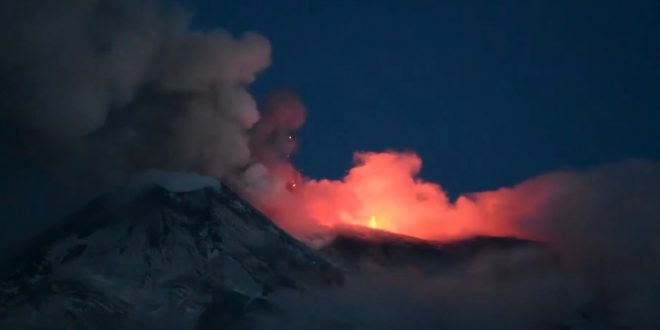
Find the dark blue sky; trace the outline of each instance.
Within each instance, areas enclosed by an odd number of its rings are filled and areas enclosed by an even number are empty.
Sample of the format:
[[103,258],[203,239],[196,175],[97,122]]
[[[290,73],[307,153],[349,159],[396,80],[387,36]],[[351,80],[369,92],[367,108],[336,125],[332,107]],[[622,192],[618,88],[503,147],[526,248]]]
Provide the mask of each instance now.
[[314,177],[339,177],[348,168],[353,150],[405,149],[417,151],[424,160],[423,177],[440,183],[452,194],[510,185],[545,171],[564,168],[584,168],[629,157],[660,158],[660,1],[512,1],[505,5],[490,1],[220,1],[210,0],[190,6],[195,13],[194,24],[203,29],[222,27],[235,34],[248,30],[260,32],[271,41],[273,48],[273,65],[252,88],[258,97],[275,88],[292,88],[298,92],[309,110],[308,122],[300,134],[301,149],[296,162],[306,175]]

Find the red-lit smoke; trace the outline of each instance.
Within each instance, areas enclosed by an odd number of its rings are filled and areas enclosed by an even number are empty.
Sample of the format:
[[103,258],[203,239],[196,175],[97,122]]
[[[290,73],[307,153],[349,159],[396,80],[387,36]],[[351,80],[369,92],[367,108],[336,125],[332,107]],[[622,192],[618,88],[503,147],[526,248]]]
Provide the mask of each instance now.
[[439,184],[424,181],[418,177],[423,162],[415,153],[383,152],[357,152],[354,157],[354,165],[342,180],[331,180],[299,179],[294,189],[281,189],[289,178],[280,176],[274,179],[273,188],[269,193],[260,195],[258,206],[283,227],[301,237],[326,229],[345,226],[364,226],[426,239],[447,240],[477,235],[499,235],[532,236],[519,226],[522,221],[543,209],[553,190],[553,185],[541,180],[531,180],[515,187],[464,195],[452,202]]
[[297,144],[293,133],[302,126],[306,115],[305,109],[297,96],[290,92],[278,92],[268,96],[263,107],[261,119],[250,131],[250,151],[254,162],[244,170],[239,181],[243,191],[252,202],[282,227],[302,239],[337,227],[352,226],[368,227],[426,239],[445,240],[457,239],[475,235],[518,236],[539,239],[544,238],[523,227],[524,220],[542,212],[555,188],[554,180],[532,179],[512,188],[504,188],[493,191],[468,194],[451,201],[440,185],[419,178],[422,162],[419,156],[411,152],[357,152],[354,156],[354,164],[345,177],[339,180],[305,178],[290,164],[289,155],[295,151]]
[[[340,227],[368,227],[431,240],[454,240],[476,235],[513,236],[550,242],[562,247],[570,247],[572,252],[587,249],[600,251],[614,241],[619,248],[631,242],[650,242],[654,239],[637,239],[644,234],[657,232],[657,198],[660,194],[660,164],[641,161],[626,161],[583,171],[556,171],[533,177],[511,187],[465,194],[451,201],[441,185],[423,180],[419,175],[422,167],[422,159],[414,152],[355,152],[353,166],[342,179],[336,180],[307,178],[301,175],[289,161],[289,155],[295,151],[297,144],[295,132],[303,124],[306,114],[305,108],[294,93],[274,93],[266,99],[261,118],[250,130],[250,152],[252,161],[233,181],[233,186],[280,226],[301,239],[309,239]],[[638,228],[652,228],[638,232]]]

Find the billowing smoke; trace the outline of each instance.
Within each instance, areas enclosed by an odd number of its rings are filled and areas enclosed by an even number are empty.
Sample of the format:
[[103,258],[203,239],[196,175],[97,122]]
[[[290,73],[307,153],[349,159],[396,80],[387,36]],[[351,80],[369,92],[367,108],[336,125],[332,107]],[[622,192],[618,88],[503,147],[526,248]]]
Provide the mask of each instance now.
[[[660,163],[640,160],[628,160],[583,171],[558,171],[536,176],[512,187],[463,195],[452,201],[438,184],[425,181],[419,177],[422,163],[417,154],[391,152],[356,152],[353,166],[341,180],[317,180],[302,177],[286,162],[259,181],[272,183],[252,196],[252,200],[281,226],[312,244],[318,233],[339,231],[344,227],[366,227],[432,240],[455,240],[477,235],[512,236],[546,242],[557,254],[560,264],[549,268],[543,266],[544,256],[505,253],[476,261],[470,271],[427,277],[416,273],[392,274],[391,270],[371,275],[361,283],[359,278],[341,294],[323,293],[323,300],[311,302],[307,298],[285,297],[287,301],[301,299],[299,306],[326,304],[328,308],[291,310],[299,327],[304,328],[320,319],[334,324],[368,324],[375,329],[402,325],[410,319],[420,320],[416,327],[422,329],[450,328],[463,329],[483,328],[495,324],[511,329],[578,327],[588,329],[618,328],[652,329],[660,325],[660,320],[655,312],[660,306],[658,280],[660,276],[660,203]],[[346,308],[341,318],[322,311]],[[504,307],[500,303],[502,299],[512,302]],[[442,312],[439,318],[427,317]]]
[[[478,235],[517,235],[520,231],[512,224],[517,220],[529,215],[541,208],[553,190],[553,186],[532,182],[523,184],[513,189],[502,189],[495,192],[484,192],[459,197],[455,202],[451,201],[439,185],[422,180],[418,176],[421,169],[421,159],[412,153],[383,152],[379,153],[359,152],[355,154],[355,165],[342,180],[315,180],[311,179],[297,180],[297,185],[291,189],[282,189],[264,196],[263,208],[286,228],[303,236],[319,230],[340,226],[361,226],[390,231],[420,238],[440,240],[455,239]],[[291,209],[300,209],[292,214]]]
[[282,91],[269,95],[264,104],[264,108],[261,119],[252,129],[251,134],[250,146],[253,157],[258,161],[271,167],[279,164],[288,162],[289,157],[296,150],[296,141],[292,134],[302,126],[306,115],[306,111],[300,100],[295,93],[288,91]]
[[[545,257],[534,252],[503,253],[477,260],[468,271],[428,277],[417,272],[396,274],[389,270],[372,274],[364,279],[357,278],[341,293],[322,293],[323,299],[286,297],[287,301],[301,299],[295,306],[324,305],[321,309],[296,308],[288,312],[296,316],[289,325],[304,328],[322,320],[331,324],[365,324],[365,328],[403,327],[410,319],[419,320],[418,329],[452,328],[459,329],[483,328],[495,324],[510,329],[577,327],[587,329],[623,328],[652,329],[660,325],[660,320],[654,311],[659,308],[660,244],[657,239],[660,227],[660,163],[639,160],[629,160],[584,171],[557,171],[534,177],[512,187],[463,195],[452,201],[438,184],[425,181],[418,176],[422,163],[418,155],[391,151],[378,153],[356,152],[353,166],[344,178],[337,180],[318,180],[301,177],[290,165],[287,171],[274,170],[262,182],[272,182],[266,189],[259,190],[251,199],[281,226],[312,244],[318,233],[341,231],[342,227],[367,227],[432,240],[455,240],[477,235],[510,236],[543,241],[557,253],[559,264],[550,268],[543,266]],[[346,308],[339,318],[325,310],[335,310]],[[501,299],[511,302],[501,306]]]
[[270,94],[264,103],[261,120],[250,130],[250,149],[254,162],[247,167],[240,178],[240,190],[253,200],[258,200],[265,196],[274,193],[278,194],[285,188],[289,189],[294,188],[296,183],[300,180],[300,176],[289,160],[297,147],[297,141],[293,134],[303,125],[306,115],[306,111],[297,95],[290,91],[282,91]]
[[[217,177],[238,188],[247,186],[244,182],[259,167],[257,160],[267,160],[268,150],[288,153],[287,145],[262,138],[265,130],[293,129],[303,123],[300,117],[290,124],[291,116],[283,113],[279,104],[292,98],[290,93],[276,94],[267,101],[263,122],[255,126],[260,119],[257,103],[247,89],[257,74],[270,65],[270,43],[262,35],[248,32],[236,37],[224,31],[195,31],[189,27],[189,14],[161,1],[98,0],[69,2],[28,0],[24,1],[3,1],[0,5],[0,41],[3,51],[0,55],[0,130],[2,137],[0,145],[5,160],[0,161],[4,177],[0,196],[26,195],[20,204],[10,200],[2,206],[11,209],[3,220],[3,233],[36,231],[79,206],[83,201],[134,174],[151,168],[191,172]],[[69,191],[37,199],[33,197],[38,191]],[[2,234],[4,242],[18,235]],[[38,214],[38,209],[51,209],[47,214]],[[262,186],[252,177],[250,185]],[[16,186],[23,187],[25,194],[17,192]],[[257,152],[258,158],[251,156],[250,148]]]
[[270,62],[270,43],[263,37],[254,33],[246,33],[237,39],[224,31],[199,32],[188,30],[187,15],[174,8],[163,6],[156,1],[113,1],[97,0],[68,2],[50,1],[28,1],[2,2],[3,26],[0,37],[4,51],[0,56],[1,82],[4,93],[2,108],[3,128],[12,132],[3,145],[39,161],[65,161],[83,167],[94,176],[122,174],[153,167],[198,172],[219,177],[231,176],[251,161],[249,150],[249,130],[259,119],[256,102],[246,88]]
[[[637,329],[652,329],[660,325],[660,320],[653,311],[659,309],[660,244],[657,240],[660,224],[660,163],[639,160],[629,160],[584,171],[557,171],[529,179],[513,187],[462,195],[452,202],[439,185],[418,178],[421,167],[421,159],[413,153],[382,152],[378,153],[356,153],[354,166],[342,180],[300,179],[295,189],[283,189],[262,197],[262,208],[285,228],[302,238],[314,238],[317,233],[348,226],[369,227],[431,240],[455,240],[477,235],[512,236],[543,241],[556,252],[560,263],[551,269],[539,267],[539,257],[533,253],[521,259],[515,253],[489,257],[476,262],[468,272],[451,273],[434,277],[425,277],[415,272],[395,275],[389,271],[365,279],[365,284],[347,288],[350,294],[325,301],[331,309],[339,307],[331,304],[354,306],[352,310],[361,311],[357,305],[371,303],[374,309],[390,310],[376,315],[353,313],[354,322],[395,322],[389,318],[402,299],[410,299],[405,306],[417,306],[406,310],[414,320],[435,312],[424,308],[430,305],[447,313],[436,323],[424,321],[419,327],[433,329],[442,323],[458,329],[483,328],[494,322],[512,329],[525,329],[535,322],[540,329],[567,326],[587,322],[586,329],[618,327]],[[339,322],[331,316],[306,309],[300,312],[313,319],[318,318]],[[388,294],[380,289],[384,285],[397,292]],[[500,307],[500,299],[517,302]],[[366,301],[363,296],[380,295],[378,299]],[[410,286],[412,277],[417,285]],[[576,316],[580,310],[583,320]]]

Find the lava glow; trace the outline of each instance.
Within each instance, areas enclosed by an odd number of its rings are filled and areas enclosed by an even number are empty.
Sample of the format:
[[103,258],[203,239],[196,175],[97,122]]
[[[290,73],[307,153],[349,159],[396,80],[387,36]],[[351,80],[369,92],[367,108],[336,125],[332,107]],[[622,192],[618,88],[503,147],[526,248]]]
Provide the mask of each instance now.
[[439,184],[424,181],[418,177],[422,163],[419,157],[412,153],[386,152],[377,153],[361,152],[355,154],[355,164],[341,180],[323,180],[301,179],[293,188],[272,193],[269,198],[262,200],[262,210],[283,227],[293,233],[302,236],[320,229],[347,226],[359,226],[388,231],[426,239],[444,240],[461,238],[474,235],[512,235],[523,236],[519,225],[524,219],[538,212],[544,205],[553,188],[551,185],[531,180],[515,187],[464,195],[451,202]]
[[375,216],[372,216],[369,221],[368,226],[369,227],[375,229],[379,228],[378,227],[378,224]]

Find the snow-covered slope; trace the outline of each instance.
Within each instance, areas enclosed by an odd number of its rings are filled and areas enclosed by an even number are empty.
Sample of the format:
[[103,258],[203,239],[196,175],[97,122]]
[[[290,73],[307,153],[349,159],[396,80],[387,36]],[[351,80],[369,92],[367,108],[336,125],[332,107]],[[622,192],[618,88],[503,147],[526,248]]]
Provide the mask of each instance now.
[[268,294],[280,290],[302,290],[308,286],[329,286],[342,284],[342,274],[328,261],[272,224],[269,220],[225,187],[211,185],[195,190],[174,192],[159,185],[143,185],[138,189],[125,190],[96,199],[62,226],[45,233],[24,253],[2,267],[0,289],[0,329],[114,329],[137,328],[209,329],[221,323],[227,328],[240,328],[250,321],[250,314],[268,311]]

